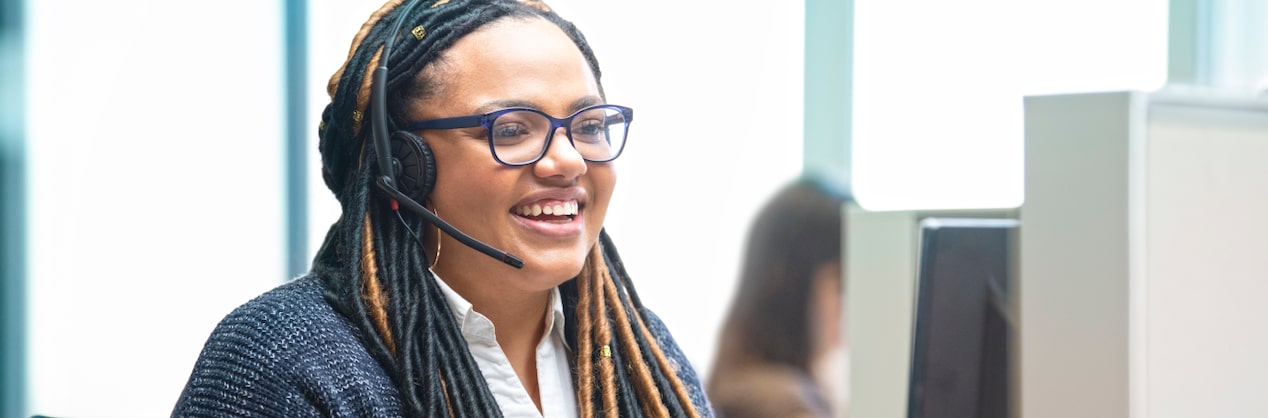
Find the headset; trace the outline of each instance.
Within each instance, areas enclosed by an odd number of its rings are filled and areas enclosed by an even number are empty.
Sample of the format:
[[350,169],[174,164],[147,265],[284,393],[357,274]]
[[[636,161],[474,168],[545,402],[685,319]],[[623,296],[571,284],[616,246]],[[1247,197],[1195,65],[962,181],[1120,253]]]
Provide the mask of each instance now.
[[410,131],[399,131],[388,134],[386,87],[388,70],[387,66],[394,41],[408,15],[420,1],[407,1],[384,44],[378,64],[372,75],[370,110],[372,129],[378,172],[377,186],[391,198],[391,209],[399,210],[400,205],[424,218],[465,245],[518,269],[523,267],[524,263],[521,259],[482,242],[458,230],[418,202],[425,200],[433,187],[436,174],[435,161],[431,150],[422,138]]

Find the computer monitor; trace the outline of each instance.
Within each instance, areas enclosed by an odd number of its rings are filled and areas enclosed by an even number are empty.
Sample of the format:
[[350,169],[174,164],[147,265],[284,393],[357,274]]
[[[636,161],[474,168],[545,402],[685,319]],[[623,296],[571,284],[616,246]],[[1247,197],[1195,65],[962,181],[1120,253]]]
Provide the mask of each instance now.
[[1013,324],[1010,320],[1015,247],[1020,223],[1017,219],[980,218],[945,218],[929,217],[921,222],[907,418],[1011,418],[1011,363]]

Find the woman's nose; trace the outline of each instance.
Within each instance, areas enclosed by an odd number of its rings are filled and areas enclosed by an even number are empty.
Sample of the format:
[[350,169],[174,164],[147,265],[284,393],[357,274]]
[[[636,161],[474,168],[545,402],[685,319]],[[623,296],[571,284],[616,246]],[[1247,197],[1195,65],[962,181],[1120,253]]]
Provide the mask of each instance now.
[[565,128],[561,127],[554,130],[545,154],[539,161],[534,164],[534,172],[541,177],[547,177],[560,176],[570,179],[583,175],[587,170],[586,162],[579,152],[573,145],[568,136]]

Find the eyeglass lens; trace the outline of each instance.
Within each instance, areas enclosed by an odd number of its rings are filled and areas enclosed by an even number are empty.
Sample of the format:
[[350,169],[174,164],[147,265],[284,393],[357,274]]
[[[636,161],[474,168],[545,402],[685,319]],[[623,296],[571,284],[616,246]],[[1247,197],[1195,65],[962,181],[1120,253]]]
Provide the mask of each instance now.
[[[502,114],[494,120],[489,134],[492,140],[495,156],[501,161],[508,164],[525,164],[535,161],[545,154],[547,140],[553,134],[551,121],[545,116],[537,112],[526,110],[517,110]],[[579,154],[586,160],[598,162],[609,161],[619,154],[626,138],[627,122],[624,116],[618,109],[603,107],[595,107],[583,111],[565,120],[566,131]]]

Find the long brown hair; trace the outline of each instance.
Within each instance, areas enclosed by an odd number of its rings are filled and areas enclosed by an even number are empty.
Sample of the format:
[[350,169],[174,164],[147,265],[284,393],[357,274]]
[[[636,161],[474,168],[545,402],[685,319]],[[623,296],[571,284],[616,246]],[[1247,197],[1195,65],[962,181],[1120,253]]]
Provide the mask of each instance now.
[[719,349],[711,375],[715,376],[731,365],[753,362],[784,364],[808,373],[812,342],[808,308],[816,270],[823,264],[842,260],[844,228],[843,209],[848,197],[817,176],[805,175],[787,184],[770,197],[751,224],[746,241],[738,285],[720,334]]

